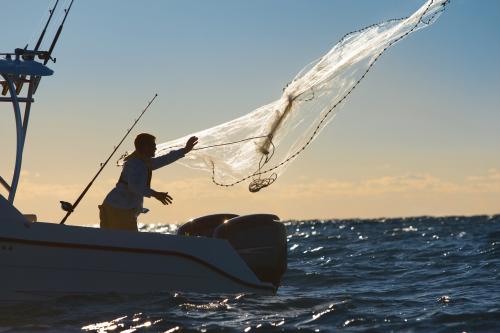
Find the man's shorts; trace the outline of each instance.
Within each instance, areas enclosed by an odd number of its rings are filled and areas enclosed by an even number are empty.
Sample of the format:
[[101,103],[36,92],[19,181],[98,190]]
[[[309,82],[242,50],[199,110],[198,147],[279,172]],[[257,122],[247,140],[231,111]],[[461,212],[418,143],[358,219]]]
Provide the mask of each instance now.
[[100,217],[100,228],[120,230],[138,231],[137,224],[138,213],[136,208],[126,209],[116,208],[106,203],[102,203],[104,204],[98,206],[100,211],[99,215]]

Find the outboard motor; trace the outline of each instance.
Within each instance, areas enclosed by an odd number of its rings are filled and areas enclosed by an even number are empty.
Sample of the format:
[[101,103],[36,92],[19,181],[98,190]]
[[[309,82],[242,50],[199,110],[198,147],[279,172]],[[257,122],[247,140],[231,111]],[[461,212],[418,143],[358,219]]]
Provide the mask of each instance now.
[[237,214],[217,214],[209,215],[193,219],[184,224],[178,229],[177,234],[187,236],[197,236],[212,237],[214,230],[220,225],[226,221],[233,218],[238,216]]
[[261,281],[270,282],[277,287],[279,286],[281,279],[287,268],[287,246],[286,229],[277,216],[269,214],[255,214],[243,216],[235,217],[220,225],[214,230],[213,238],[220,238],[228,240],[247,264]]

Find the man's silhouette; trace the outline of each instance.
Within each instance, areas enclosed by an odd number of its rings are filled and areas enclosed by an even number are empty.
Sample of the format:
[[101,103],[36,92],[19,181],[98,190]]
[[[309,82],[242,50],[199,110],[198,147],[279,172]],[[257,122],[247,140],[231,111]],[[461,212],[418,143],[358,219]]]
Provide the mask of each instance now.
[[126,157],[120,177],[115,187],[109,193],[99,207],[100,211],[100,228],[116,229],[137,231],[137,217],[143,210],[143,201],[144,197],[154,197],[165,205],[172,203],[172,197],[166,192],[157,192],[151,188],[152,171],[172,163],[181,158],[191,151],[199,139],[193,136],[187,142],[184,148],[172,151],[167,154],[160,157],[154,157],[156,149],[155,137],[151,134],[143,133],[137,136],[134,142],[135,150],[132,154]]

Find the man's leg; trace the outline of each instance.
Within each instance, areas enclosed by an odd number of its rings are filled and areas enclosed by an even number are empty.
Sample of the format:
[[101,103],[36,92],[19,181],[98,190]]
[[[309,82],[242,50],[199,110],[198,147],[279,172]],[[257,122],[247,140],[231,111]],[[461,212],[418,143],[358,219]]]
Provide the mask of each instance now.
[[137,224],[137,213],[135,209],[122,209],[113,207],[105,203],[101,204],[103,205],[98,206],[100,211],[100,227],[104,229],[127,230],[134,231],[138,231]]

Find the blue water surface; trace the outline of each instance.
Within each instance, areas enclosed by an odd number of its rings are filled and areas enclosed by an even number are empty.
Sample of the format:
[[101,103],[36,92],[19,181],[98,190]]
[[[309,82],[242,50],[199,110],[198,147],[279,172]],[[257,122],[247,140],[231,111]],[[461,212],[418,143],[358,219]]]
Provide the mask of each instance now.
[[[0,332],[175,332],[500,332],[500,215],[465,217],[423,217],[396,219],[304,221],[287,221],[289,257],[288,270],[276,296],[261,296],[248,294],[211,296],[185,293],[161,293],[136,296],[118,295],[72,296],[41,303],[18,304],[0,307]],[[172,225],[154,226],[147,231],[174,231],[176,227]]]

